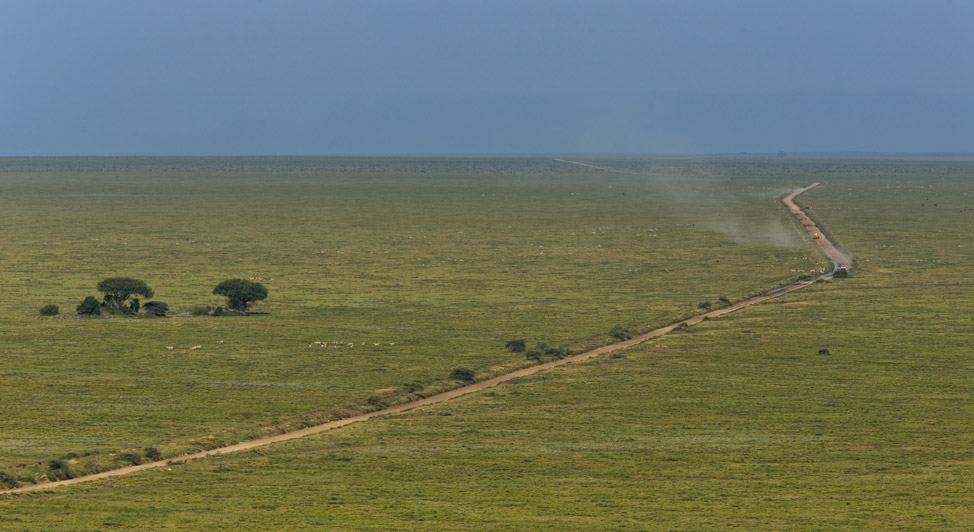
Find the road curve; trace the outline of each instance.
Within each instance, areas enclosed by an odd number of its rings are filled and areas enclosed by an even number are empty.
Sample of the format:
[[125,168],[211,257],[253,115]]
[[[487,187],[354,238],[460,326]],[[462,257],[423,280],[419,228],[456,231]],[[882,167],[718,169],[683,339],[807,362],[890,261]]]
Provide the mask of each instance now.
[[[429,405],[440,403],[515,379],[532,375],[541,371],[582,362],[601,355],[624,350],[647,341],[664,335],[680,327],[695,325],[706,319],[713,318],[790,293],[813,284],[824,276],[794,283],[745,300],[661,327],[627,340],[561,359],[533,366],[457,388],[440,394],[375,411],[277,435],[159,461],[141,464],[70,479],[25,486],[0,491],[0,495],[49,490],[54,488],[104,479],[171,465],[170,461],[194,461],[208,457],[232,453],[316,434],[380,416],[394,414]],[[785,196],[782,200],[810,233],[821,233],[815,225],[793,201],[796,196],[821,184],[815,183]],[[837,269],[841,263],[851,267],[851,260],[826,239],[822,237],[816,240]],[[583,164],[570,161],[562,161],[573,164]]]
[[852,270],[853,264],[852,258],[835,246],[822,232],[816,225],[798,205],[794,203],[794,198],[804,192],[822,185],[816,182],[798,189],[783,197],[782,201],[792,214],[796,216],[798,220],[813,239],[833,264],[833,269],[830,275],[834,273],[843,267],[848,270]]

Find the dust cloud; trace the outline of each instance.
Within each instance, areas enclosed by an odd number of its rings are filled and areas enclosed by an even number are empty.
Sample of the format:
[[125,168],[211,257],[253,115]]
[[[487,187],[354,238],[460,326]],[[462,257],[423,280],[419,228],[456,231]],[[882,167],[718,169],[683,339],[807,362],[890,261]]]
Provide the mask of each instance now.
[[625,168],[619,165],[620,161],[606,161],[607,166],[600,166],[601,162],[554,159],[560,162],[613,173],[643,178],[646,192],[667,198],[682,225],[692,225],[727,237],[737,244],[790,248],[802,247],[798,229],[790,222],[791,218],[778,198],[796,190],[796,187],[769,186],[748,176],[738,167],[734,169],[727,168],[718,160],[664,160],[626,161]]
[[768,186],[766,181],[755,179],[747,175],[749,169],[742,169],[734,160],[732,168],[719,160],[650,160],[645,161],[646,167],[640,168],[638,163],[625,170],[581,162],[561,160],[561,161],[616,173],[642,177],[648,193],[668,198],[676,217],[683,222],[725,236],[738,244],[791,248],[802,247],[799,233],[779,198],[796,189],[792,187]]
[[675,204],[681,216],[697,227],[725,236],[737,244],[790,248],[801,246],[801,241],[785,209],[777,199],[794,189],[790,188],[759,186],[754,180],[726,175],[718,165],[707,168],[694,168],[692,175],[675,176],[663,174],[650,175],[647,186],[650,190],[667,198]]

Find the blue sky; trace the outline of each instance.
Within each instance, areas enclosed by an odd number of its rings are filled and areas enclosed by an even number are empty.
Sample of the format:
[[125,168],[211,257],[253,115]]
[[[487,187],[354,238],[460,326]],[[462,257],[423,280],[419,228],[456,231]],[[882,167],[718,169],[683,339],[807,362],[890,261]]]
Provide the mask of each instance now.
[[962,1],[571,1],[526,0],[298,1],[87,1],[0,0],[0,155],[158,155],[502,153],[974,152],[974,2]]

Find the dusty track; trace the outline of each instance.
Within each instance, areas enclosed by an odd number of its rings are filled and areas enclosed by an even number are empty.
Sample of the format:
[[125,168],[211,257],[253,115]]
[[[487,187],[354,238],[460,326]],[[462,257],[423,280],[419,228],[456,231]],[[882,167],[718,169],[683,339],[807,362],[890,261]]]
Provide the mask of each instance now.
[[[479,391],[518,378],[529,376],[544,370],[581,362],[605,354],[620,351],[666,334],[683,325],[692,326],[708,318],[714,318],[742,308],[761,303],[813,284],[818,278],[785,286],[734,304],[670,324],[624,341],[558,360],[519,370],[422,399],[376,411],[298,430],[274,436],[257,439],[207,451],[181,456],[170,460],[191,461],[213,456],[227,454],[312,435],[381,416],[444,402],[457,397]],[[0,491],[0,495],[5,494],[48,490],[53,488],[119,476],[169,465],[169,461],[157,461],[61,481],[38,484]],[[815,225],[792,200],[799,194],[821,184],[815,183],[788,195],[782,200],[810,233],[821,233]],[[848,257],[822,236],[815,240],[837,268],[839,264],[851,265]],[[601,168],[576,162],[558,160],[567,163]]]
[[853,266],[851,258],[832,243],[798,205],[793,202],[794,198],[805,191],[821,186],[821,183],[816,182],[795,191],[782,198],[782,202],[786,205],[790,212],[795,215],[802,225],[810,235],[818,234],[819,236],[815,241],[820,247],[823,252],[833,263],[833,273],[843,266],[850,270]]
[[608,172],[615,173],[634,175],[644,175],[637,172],[618,170],[608,168],[575,161],[560,159],[555,158],[555,161],[576,165],[590,168]]

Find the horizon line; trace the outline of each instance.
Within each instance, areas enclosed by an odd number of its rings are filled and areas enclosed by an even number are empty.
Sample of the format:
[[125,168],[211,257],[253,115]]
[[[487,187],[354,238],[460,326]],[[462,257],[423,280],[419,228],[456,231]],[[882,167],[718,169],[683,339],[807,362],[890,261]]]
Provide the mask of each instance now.
[[663,157],[764,156],[775,157],[806,156],[974,156],[974,152],[946,151],[909,152],[905,151],[800,151],[754,152],[740,151],[736,152],[566,152],[402,152],[376,153],[261,153],[239,154],[61,154],[0,154],[0,158],[201,158],[268,157],[549,157],[560,156],[589,157],[593,156],[626,157]]

